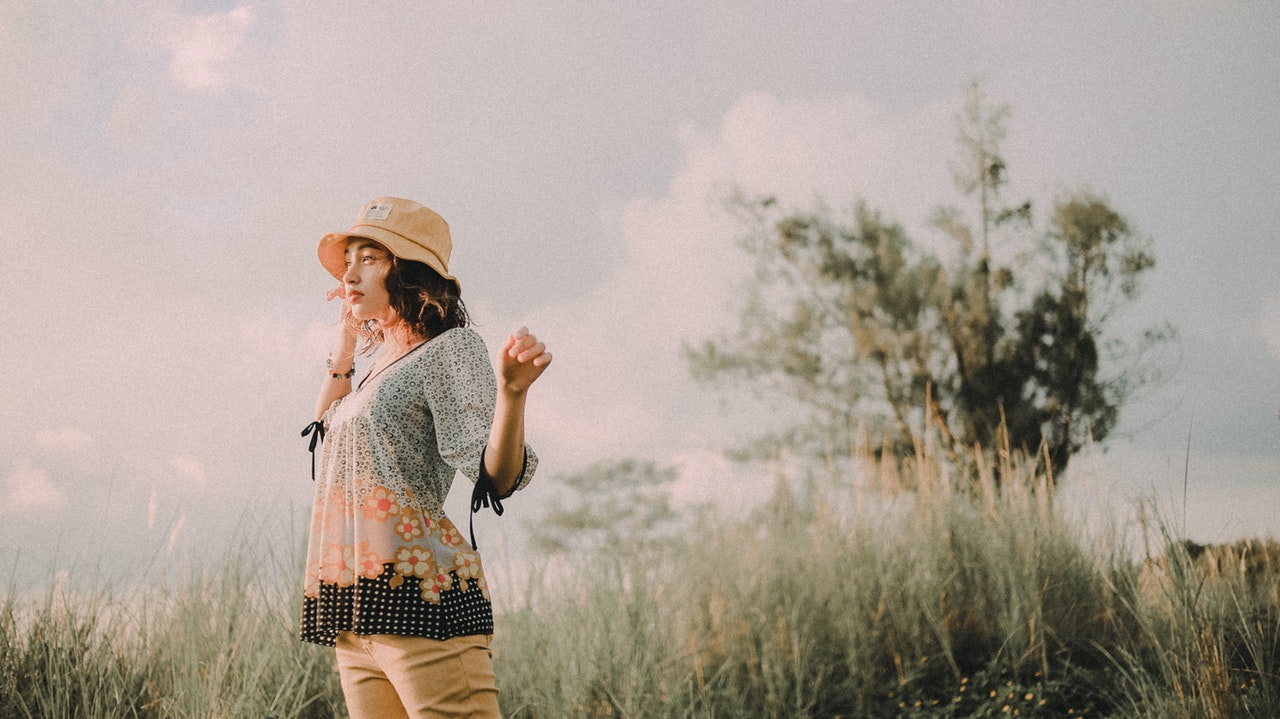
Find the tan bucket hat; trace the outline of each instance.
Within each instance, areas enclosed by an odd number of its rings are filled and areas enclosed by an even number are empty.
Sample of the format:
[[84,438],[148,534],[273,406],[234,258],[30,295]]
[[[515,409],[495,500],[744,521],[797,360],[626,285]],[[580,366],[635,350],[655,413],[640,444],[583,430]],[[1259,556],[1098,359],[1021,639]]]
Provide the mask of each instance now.
[[327,234],[319,241],[318,254],[321,264],[339,281],[346,272],[345,253],[347,240],[353,237],[367,238],[380,243],[398,258],[421,262],[431,267],[444,278],[461,285],[447,270],[452,247],[451,237],[447,222],[433,210],[413,201],[394,197],[379,197],[365,204],[355,222],[347,231]]

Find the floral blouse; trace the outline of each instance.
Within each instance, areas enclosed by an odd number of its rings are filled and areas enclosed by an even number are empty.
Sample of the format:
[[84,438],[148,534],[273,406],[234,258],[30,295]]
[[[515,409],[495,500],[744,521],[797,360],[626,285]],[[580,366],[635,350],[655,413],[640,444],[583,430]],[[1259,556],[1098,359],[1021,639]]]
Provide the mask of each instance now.
[[[301,640],[332,646],[339,631],[441,638],[494,632],[490,597],[479,555],[444,513],[443,503],[458,470],[477,483],[493,416],[496,392],[495,374],[482,339],[471,328],[452,329],[420,345],[331,405],[321,420],[324,437],[316,466],[316,486],[306,561]],[[515,489],[526,487],[537,467],[537,457],[526,444],[524,467]]]

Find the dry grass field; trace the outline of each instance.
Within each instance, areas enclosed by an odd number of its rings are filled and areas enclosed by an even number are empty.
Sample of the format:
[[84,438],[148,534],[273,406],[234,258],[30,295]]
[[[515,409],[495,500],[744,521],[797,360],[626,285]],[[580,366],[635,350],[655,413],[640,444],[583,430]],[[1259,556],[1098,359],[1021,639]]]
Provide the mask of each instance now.
[[[533,719],[587,718],[1090,717],[1225,719],[1280,717],[1280,547],[1265,540],[1208,548],[1186,542],[1155,516],[1138,523],[1085,526],[1056,505],[1032,469],[1005,463],[999,490],[989,470],[961,491],[936,463],[923,456],[912,469],[912,492],[900,491],[894,471],[884,469],[867,488],[835,475],[806,477],[746,520],[690,516],[678,536],[636,543],[628,548],[542,559],[510,590],[498,620],[497,667],[505,715]],[[36,596],[10,589],[0,601],[0,717],[314,718],[346,715],[329,654],[294,640],[297,581],[293,558],[251,564],[232,556],[181,577],[150,581],[145,588],[54,588]]]

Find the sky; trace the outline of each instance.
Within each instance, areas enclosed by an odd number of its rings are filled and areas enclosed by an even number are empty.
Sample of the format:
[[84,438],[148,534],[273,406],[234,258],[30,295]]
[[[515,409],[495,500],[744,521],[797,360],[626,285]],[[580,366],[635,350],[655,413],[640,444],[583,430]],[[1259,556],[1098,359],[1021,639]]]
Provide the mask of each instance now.
[[[955,156],[956,116],[975,79],[993,103],[1007,104],[1009,191],[1041,206],[1080,188],[1098,192],[1152,241],[1158,263],[1120,329],[1171,321],[1181,332],[1166,381],[1123,410],[1120,430],[1077,462],[1078,487],[1103,488],[1121,515],[1142,496],[1167,501],[1187,535],[1201,542],[1280,534],[1280,59],[1280,5],[1269,1],[867,2],[669,2],[355,3],[6,0],[0,7],[0,268],[9,287],[0,323],[0,365],[9,376],[0,393],[0,580],[35,581],[86,566],[166,567],[175,556],[263,532],[277,545],[300,539],[312,487],[304,440],[338,311],[314,252],[321,235],[348,227],[366,200],[390,194],[424,202],[450,221],[455,247],[451,269],[490,349],[521,324],[546,341],[556,360],[529,395],[528,436],[542,458],[539,479],[476,529],[506,551],[554,492],[554,477],[608,458],[638,457],[678,467],[677,500],[739,510],[769,494],[768,482],[727,462],[722,451],[768,420],[768,410],[693,382],[679,348],[731,327],[750,265],[736,243],[742,231],[721,203],[731,188],[775,196],[791,208],[848,208],[863,199],[928,243],[930,209],[960,202],[947,167]],[[448,509],[464,522],[467,491],[455,488]]]

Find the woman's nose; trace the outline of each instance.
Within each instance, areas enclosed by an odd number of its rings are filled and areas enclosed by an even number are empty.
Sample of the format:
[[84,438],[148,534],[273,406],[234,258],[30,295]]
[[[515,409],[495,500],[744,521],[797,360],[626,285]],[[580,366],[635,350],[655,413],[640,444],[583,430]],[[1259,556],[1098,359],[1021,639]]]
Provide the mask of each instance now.
[[341,281],[345,284],[350,284],[357,283],[359,279],[359,274],[355,271],[357,267],[353,264],[348,266],[343,274]]

